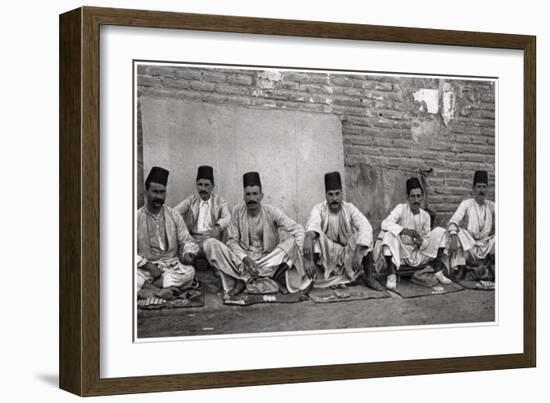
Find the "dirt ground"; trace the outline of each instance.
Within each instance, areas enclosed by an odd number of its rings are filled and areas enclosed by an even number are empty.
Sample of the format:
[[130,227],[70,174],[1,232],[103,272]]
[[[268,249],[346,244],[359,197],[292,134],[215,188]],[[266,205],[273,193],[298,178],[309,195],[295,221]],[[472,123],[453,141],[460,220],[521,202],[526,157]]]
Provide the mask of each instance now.
[[242,306],[223,305],[222,301],[220,280],[214,277],[210,271],[197,272],[206,294],[204,307],[157,310],[153,311],[138,311],[138,338],[231,334],[265,332],[344,329],[387,326],[464,323],[495,321],[495,293],[491,291],[463,290],[458,292],[405,299],[392,292],[390,298],[339,302],[318,304],[308,301],[293,303],[271,303]]

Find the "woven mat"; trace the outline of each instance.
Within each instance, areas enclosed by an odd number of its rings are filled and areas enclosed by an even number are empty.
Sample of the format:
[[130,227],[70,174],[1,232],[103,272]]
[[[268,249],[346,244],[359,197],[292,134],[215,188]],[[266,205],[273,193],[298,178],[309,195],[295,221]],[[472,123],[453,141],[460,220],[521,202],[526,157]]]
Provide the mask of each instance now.
[[461,280],[457,281],[461,286],[467,289],[473,290],[488,291],[494,291],[494,283],[483,281],[482,281]]
[[179,297],[173,300],[170,300],[160,304],[156,304],[141,306],[139,305],[137,306],[139,310],[153,310],[170,309],[185,308],[204,307],[204,292],[201,287],[196,291],[200,291],[200,294],[195,293],[191,298],[180,298],[188,296],[188,293],[184,292],[181,297]]
[[353,286],[348,286],[344,289],[320,288],[312,288],[309,293],[308,296],[311,301],[315,303],[325,303],[340,302],[358,300],[374,299],[383,298],[387,298],[391,296],[387,291],[376,291],[361,285],[355,285]]
[[260,295],[256,294],[250,294],[243,292],[239,294],[230,298],[231,299],[224,300],[224,304],[231,305],[237,305],[244,306],[256,304],[267,303],[294,303],[301,302],[308,299],[304,295],[300,293],[290,294],[283,294],[281,293]]
[[[410,298],[444,294],[461,291],[464,289],[461,285],[453,282],[453,283],[447,285],[439,284],[433,287],[428,287],[419,285],[411,282],[409,278],[403,278],[402,276],[397,284],[397,288],[392,291],[404,298]],[[385,284],[385,278],[382,282],[382,284]]]

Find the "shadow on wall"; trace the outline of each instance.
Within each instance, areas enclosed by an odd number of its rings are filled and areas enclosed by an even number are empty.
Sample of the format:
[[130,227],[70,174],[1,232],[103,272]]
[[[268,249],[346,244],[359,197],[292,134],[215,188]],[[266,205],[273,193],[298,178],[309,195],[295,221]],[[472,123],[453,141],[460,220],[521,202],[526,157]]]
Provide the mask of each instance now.
[[377,167],[366,165],[346,166],[346,196],[347,200],[355,205],[362,212],[366,215],[373,228],[374,235],[376,236],[380,229],[381,223],[395,206],[397,204],[406,201],[405,181],[410,173],[395,169],[389,169],[382,167]]

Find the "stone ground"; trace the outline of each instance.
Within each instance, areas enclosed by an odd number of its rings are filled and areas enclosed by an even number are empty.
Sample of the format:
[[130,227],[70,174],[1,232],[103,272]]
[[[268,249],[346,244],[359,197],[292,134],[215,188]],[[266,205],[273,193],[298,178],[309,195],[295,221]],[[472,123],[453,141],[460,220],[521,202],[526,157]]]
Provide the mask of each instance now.
[[247,306],[231,306],[222,304],[220,280],[209,271],[199,271],[198,276],[206,292],[204,307],[172,309],[138,312],[138,338],[202,335],[236,334],[243,333],[342,329],[389,326],[483,322],[493,321],[495,317],[495,293],[491,291],[463,290],[458,292],[405,299],[393,293],[390,298],[316,304],[312,302],[258,304]]

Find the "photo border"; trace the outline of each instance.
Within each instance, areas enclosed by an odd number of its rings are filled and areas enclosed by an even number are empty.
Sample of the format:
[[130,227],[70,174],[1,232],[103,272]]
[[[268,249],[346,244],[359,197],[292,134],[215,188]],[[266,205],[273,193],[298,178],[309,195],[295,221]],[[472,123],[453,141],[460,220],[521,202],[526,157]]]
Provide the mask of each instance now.
[[[88,7],[82,7],[60,15],[60,144],[60,251],[60,308],[60,341],[59,345],[60,388],[84,396],[289,383],[440,373],[532,367],[536,365],[536,70],[536,40],[535,36],[351,24],[180,13]],[[524,290],[523,353],[352,364],[326,365],[301,367],[113,378],[100,378],[100,284],[99,277],[100,213],[100,152],[99,141],[100,79],[100,25],[197,30],[205,31],[326,38],[523,50],[524,68],[524,246]]]

